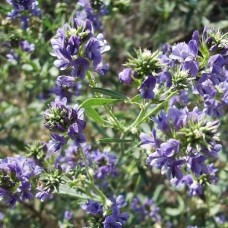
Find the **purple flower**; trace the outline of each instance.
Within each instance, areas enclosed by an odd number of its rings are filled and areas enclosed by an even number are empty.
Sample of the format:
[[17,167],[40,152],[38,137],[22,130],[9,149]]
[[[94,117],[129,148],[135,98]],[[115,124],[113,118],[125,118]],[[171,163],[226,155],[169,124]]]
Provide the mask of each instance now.
[[[160,135],[161,139],[155,136],[151,137],[145,134],[141,134],[140,136],[142,143],[142,147],[148,149],[152,148],[157,150],[150,154],[147,159],[147,163],[150,167],[154,167],[160,169],[162,174],[166,174],[170,179],[175,178],[179,180],[183,178],[183,171],[189,172],[190,169],[197,178],[203,174],[209,174],[208,166],[204,162],[209,158],[216,157],[222,146],[218,143],[218,135],[217,131],[218,127],[218,121],[210,121],[205,113],[200,111],[196,106],[191,112],[186,108],[179,110],[175,107],[169,108],[168,114],[162,111],[158,118],[153,118],[153,119],[161,133]],[[194,188],[193,189],[194,194],[196,194]],[[196,189],[200,191],[200,187]],[[155,145],[155,138],[157,143]],[[214,177],[210,180],[213,181]]]
[[102,214],[102,205],[98,202],[92,200],[88,200],[86,204],[85,204],[80,207],[88,213],[88,214],[92,214],[92,215],[96,216],[100,214]]
[[224,224],[228,221],[227,220],[224,214],[218,214],[220,215],[216,215],[215,220],[217,224]]
[[188,44],[187,44],[183,42],[173,46],[172,49],[172,55],[171,53],[170,58],[182,61],[183,60],[195,58],[198,52],[198,48],[197,43],[195,40],[190,40]]
[[71,116],[70,118],[73,123],[73,124],[70,125],[68,129],[68,135],[69,135],[71,139],[73,139],[76,144],[85,142],[86,140],[85,136],[84,135],[83,131],[86,126],[86,122],[84,120],[84,113],[83,109],[80,109],[77,105],[73,107],[71,111]]
[[77,144],[83,143],[87,140],[86,139],[82,131],[77,123],[75,123],[71,125],[68,130],[68,134],[73,141]]
[[44,122],[45,127],[52,131],[56,131],[65,132],[68,127],[71,121],[70,117],[71,109],[66,105],[67,101],[67,99],[65,98],[61,98],[63,99],[56,98],[54,102],[51,103],[51,107],[44,112],[44,116],[45,124]]
[[157,151],[149,155],[149,156],[147,159],[147,164],[152,167],[157,167],[155,168],[161,169],[161,174],[167,174],[167,176],[171,179],[175,177],[179,179],[181,179],[183,176],[183,172],[182,174],[181,168],[185,163],[185,161],[183,160],[177,160],[174,158],[165,156],[165,154],[163,154],[163,152],[158,149]]
[[35,163],[33,159],[27,159],[23,157],[8,157],[8,158],[0,160],[0,179],[3,178],[0,182],[0,198],[4,200],[7,205],[14,206],[16,202],[20,200],[24,201],[33,197],[33,195],[31,191],[31,178],[38,175],[42,172],[42,169],[38,166]]
[[159,213],[160,212],[160,208],[156,206],[155,202],[152,200],[147,199],[142,202],[140,200],[138,197],[135,197],[133,200],[131,207],[132,210],[138,214],[140,214],[140,220],[143,221],[152,219],[155,222],[157,222],[161,220],[161,217]]
[[99,10],[93,10],[93,9],[89,0],[79,0],[79,3],[77,3],[81,6],[81,10],[80,8],[76,13],[76,16],[79,18],[84,19],[82,20],[88,19],[92,22],[93,26],[96,30],[102,30],[103,26],[100,20],[100,17],[106,14],[107,14],[108,10],[106,6],[103,3],[99,8]]
[[57,83],[59,86],[72,87],[75,85],[75,78],[70,76],[59,76],[57,79]]
[[175,60],[182,64],[181,65],[183,70],[188,71],[191,76],[196,76],[199,70],[199,65],[197,61],[196,62],[196,57],[198,53],[198,46],[196,41],[194,40],[190,40],[188,44],[187,44],[183,42],[173,46],[172,49],[172,53],[169,57],[174,60]]
[[179,95],[174,96],[170,99],[169,104],[170,107],[180,105],[184,107],[187,106],[188,102],[189,102],[188,91],[184,90],[181,90],[179,93]]
[[78,58],[72,63],[73,67],[71,74],[74,77],[78,77],[82,79],[84,79],[87,71],[89,68],[89,61],[87,59],[83,58]]
[[91,37],[93,38],[90,38],[85,47],[85,49],[86,57],[90,59],[91,60],[92,60],[94,68],[96,69],[96,68],[101,62],[102,61],[101,48],[99,40],[97,38]]
[[141,95],[144,99],[153,99],[155,95],[153,91],[154,87],[155,89],[156,82],[156,78],[154,76],[150,75],[151,76],[148,76],[146,80],[142,83],[139,90]]
[[36,195],[36,198],[40,199],[41,202],[43,202],[47,200],[47,199],[51,199],[53,196],[51,192],[51,189],[46,189],[48,190],[43,189],[43,188],[42,186],[38,186],[37,188],[38,192]]
[[117,206],[119,208],[125,207],[127,204],[125,201],[125,200],[123,195],[119,195],[116,199],[113,199],[113,205]]
[[221,117],[223,113],[223,109],[224,105],[223,103],[218,103],[220,102],[215,99],[215,98],[205,95],[204,98],[204,103],[205,109],[204,107],[204,112],[213,117],[217,117],[215,118]]
[[121,72],[119,74],[119,78],[121,82],[128,85],[131,84],[132,80],[132,72],[131,68],[126,68]]
[[104,227],[105,228],[121,228],[122,226],[121,221],[120,223],[117,219],[117,217],[110,215],[111,216],[107,216],[104,221],[103,223]]
[[204,163],[206,159],[207,158],[203,156],[199,156],[197,157],[191,156],[189,159],[188,163],[189,163],[191,169],[194,173],[195,174],[197,175],[195,176],[199,176],[203,173],[208,173],[208,169],[206,165]]
[[73,217],[73,215],[71,211],[65,211],[64,214],[64,219],[67,220],[71,220]]
[[75,96],[79,96],[80,94],[80,90],[82,86],[83,85],[79,82],[75,83],[75,79],[74,77],[66,76],[60,76],[57,80],[55,86],[49,90],[47,94],[50,96],[50,94],[54,94],[58,96],[59,98],[60,99],[67,98],[67,99],[69,103],[71,102],[73,97]]
[[35,49],[35,45],[34,44],[30,44],[26,39],[25,41],[21,41],[20,43],[21,49],[25,52],[33,52]]
[[171,132],[172,127],[173,128],[177,130],[181,128],[183,126],[183,122],[185,117],[183,111],[182,111],[178,109],[174,106],[175,107],[170,108],[167,115],[164,111],[161,111],[160,115],[157,118],[153,117],[152,116],[152,120],[156,123],[157,123],[158,128],[164,132],[167,133]]
[[52,139],[47,144],[48,155],[50,156],[55,152],[59,150],[66,144],[66,140],[65,137],[58,134],[52,133],[51,136]]
[[172,180],[172,183],[176,185],[177,187],[186,186],[188,187],[189,191],[189,195],[192,196],[198,196],[203,194],[203,187],[197,183],[190,174],[183,176],[183,178],[181,179],[176,179],[176,178]]
[[169,139],[166,143],[162,143],[160,146],[159,151],[159,153],[167,157],[171,157],[175,154],[179,152],[180,148],[180,144],[179,140],[173,139]]
[[200,42],[199,34],[199,31],[197,30],[196,29],[193,33],[192,38],[192,40],[195,40],[197,44],[198,46]]
[[8,3],[13,6],[14,9],[8,14],[8,17],[12,19],[14,19],[19,18],[21,21],[22,28],[26,30],[29,25],[29,17],[30,15],[35,16],[40,16],[41,14],[41,12],[38,6],[38,1],[34,0],[7,0]]
[[156,134],[156,130],[154,128],[152,131],[152,135],[150,135],[143,133],[140,134],[141,146],[141,147],[146,149],[149,148],[154,148],[156,149],[160,147],[161,141],[157,138]]
[[14,63],[16,62],[17,63],[21,62],[20,61],[20,57],[16,52],[12,52],[6,55],[6,56],[9,62]]
[[221,54],[217,54],[212,56],[211,56],[208,61],[208,65],[211,66],[217,65],[215,66],[219,67],[223,67],[223,66],[225,62],[223,56]]
[[165,82],[167,87],[171,87],[172,85],[172,78],[170,72],[166,71],[164,72],[162,72],[158,74],[158,79],[157,83],[159,83],[161,85],[163,85]]
[[[85,127],[86,127],[86,123],[84,120],[84,113],[83,109],[81,109],[76,105],[73,107],[71,107],[66,104],[67,102],[66,98],[61,99],[57,98],[56,99],[55,101],[51,103],[51,107],[47,110],[44,112],[45,126],[52,131],[57,133],[60,132],[62,133],[67,132],[71,139],[77,144],[83,143],[86,140],[83,132]],[[65,141],[64,137],[57,134],[53,134],[55,135],[52,135],[52,141],[49,142],[48,147],[50,153],[52,153],[60,149],[65,143]]]
[[96,151],[92,151],[92,153],[88,154],[88,157],[90,161],[94,164],[95,177],[99,179],[103,179],[108,176],[110,175],[115,176],[118,174],[116,167],[117,158],[116,157],[114,154],[106,152],[101,152],[98,150],[94,150]]
[[102,76],[106,74],[109,69],[109,64],[103,64],[101,61],[101,64],[100,62],[96,68],[95,67],[95,72],[96,72],[100,75]]
[[87,71],[92,70],[100,74],[100,75],[104,75],[108,69],[108,65],[102,63],[103,59],[102,55],[105,51],[109,50],[109,46],[105,40],[103,35],[101,33],[96,37],[94,33],[92,25],[90,20],[82,20],[79,18],[74,18],[72,27],[66,23],[62,28],[58,29],[57,34],[51,41],[52,46],[54,51],[52,55],[58,58],[54,62],[55,66],[61,70],[65,70],[67,69],[71,70],[71,76],[80,78],[84,79]]
[[120,212],[120,208],[124,207],[126,205],[124,200],[123,197],[124,196],[119,196],[115,199],[112,199],[113,204],[112,207],[112,214],[106,217],[103,223],[104,227],[105,228],[109,228],[113,227],[117,228],[121,227],[126,223],[129,216],[127,212]]
[[210,80],[208,75],[206,74],[202,74],[201,78],[197,81],[196,87],[201,96],[205,95],[209,95],[210,97],[214,97],[216,93],[216,90],[215,90],[213,82]]
[[198,62],[191,60],[187,61],[185,61],[183,65],[183,70],[188,71],[191,76],[196,76],[199,70],[199,66]]
[[203,194],[203,188],[200,184],[193,182],[194,183],[190,185],[189,188],[189,194],[192,196],[199,196]]
[[71,55],[73,55],[77,54],[78,51],[80,46],[80,41],[79,37],[75,36],[77,35],[74,35],[70,36],[70,37],[68,41],[68,45],[66,47],[67,52]]

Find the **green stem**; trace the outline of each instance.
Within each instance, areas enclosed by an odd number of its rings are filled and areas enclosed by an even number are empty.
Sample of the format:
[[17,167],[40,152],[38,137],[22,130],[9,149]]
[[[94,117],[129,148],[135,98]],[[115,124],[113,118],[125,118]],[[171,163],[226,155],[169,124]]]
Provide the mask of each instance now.
[[[113,121],[114,121],[117,126],[120,131],[121,129],[121,132],[124,132],[124,128],[123,127],[120,123],[116,117],[112,112],[108,106],[106,105],[104,105],[104,107],[107,113],[111,116]],[[92,87],[96,87],[96,83],[94,79],[88,71],[87,73],[87,77],[90,83],[90,84]],[[100,94],[97,94],[97,97],[101,97]]]
[[156,113],[163,107],[165,103],[169,101],[169,99],[175,95],[176,94],[176,90],[175,92],[173,92],[165,99],[167,100],[165,100],[161,103],[157,105],[154,109],[145,116],[140,123],[145,121],[150,117]]
[[90,174],[89,172],[89,168],[87,163],[86,158],[82,150],[83,149],[80,149],[83,162],[84,162],[87,175],[88,176],[90,181],[93,182],[93,178]]
[[105,205],[108,200],[104,193],[92,182],[88,183],[89,185],[92,189],[93,191],[94,189],[94,192],[98,194],[101,198],[103,205]]
[[82,150],[81,149],[81,154],[84,164],[85,162],[85,167],[87,174],[89,178],[89,182],[88,180],[87,183],[101,198],[104,205],[106,201],[107,203],[107,198],[104,194],[94,183],[93,177],[91,175],[89,171],[89,168],[87,163],[86,158]]
[[127,135],[127,134],[132,128],[136,127],[143,122],[144,122],[152,115],[158,112],[170,98],[176,94],[176,91],[171,93],[170,94],[166,99],[166,100],[159,104],[150,112],[146,115],[145,115],[148,109],[152,102],[153,101],[148,102],[141,110],[135,121],[126,129],[125,128],[124,134]]
[[109,114],[112,118],[114,122],[115,122],[119,129],[120,130],[123,132],[124,132],[124,129],[118,120],[112,112],[107,105],[104,105],[105,109]]
[[133,192],[132,199],[136,196],[138,190],[141,180],[141,176],[140,173],[137,179],[135,187]]
[[146,112],[149,107],[149,105],[152,103],[150,102],[145,106],[143,107],[135,120],[127,129],[125,129],[124,135],[128,135],[127,134],[131,129],[135,127],[140,123],[142,122],[142,118],[143,118]]

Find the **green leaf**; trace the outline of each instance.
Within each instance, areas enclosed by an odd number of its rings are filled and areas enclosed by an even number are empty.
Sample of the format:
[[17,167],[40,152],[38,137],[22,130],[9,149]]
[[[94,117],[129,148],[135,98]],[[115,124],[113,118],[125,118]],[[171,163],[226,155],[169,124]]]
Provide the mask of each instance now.
[[100,139],[99,142],[104,143],[122,143],[135,141],[132,139],[126,139],[112,138],[102,138],[104,139]]
[[33,66],[29,64],[23,64],[22,67],[22,69],[29,72],[33,71]]
[[95,109],[91,107],[86,107],[85,110],[86,115],[87,115],[91,118],[97,123],[103,125],[104,123],[103,119],[102,119]]
[[90,98],[86,100],[79,106],[83,108],[94,106],[98,106],[105,105],[121,101],[117,99],[100,98],[99,98]]
[[55,190],[54,193],[59,193],[57,194],[65,195],[69,197],[73,197],[81,199],[83,199],[87,200],[89,197],[86,195],[82,193],[78,192],[74,189],[69,187],[70,186],[64,185],[60,185],[58,191]]
[[118,92],[106,89],[95,87],[91,89],[93,90],[91,91],[95,92],[109,96],[110,96],[117,99],[127,100],[128,98],[128,97]]

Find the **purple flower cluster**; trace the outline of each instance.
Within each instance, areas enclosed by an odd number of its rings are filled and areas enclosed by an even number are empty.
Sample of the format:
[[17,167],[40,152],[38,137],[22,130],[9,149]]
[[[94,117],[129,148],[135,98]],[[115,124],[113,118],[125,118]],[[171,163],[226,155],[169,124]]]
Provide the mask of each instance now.
[[141,218],[139,219],[142,221],[151,220],[151,219],[155,222],[157,222],[161,220],[161,217],[159,213],[160,211],[159,207],[157,207],[154,201],[150,199],[144,200],[144,202],[140,202],[142,201],[137,197],[136,196],[133,200],[131,207],[131,208],[134,212],[135,213],[139,214]]
[[85,147],[84,144],[80,145],[80,148],[78,145],[72,144],[71,143],[64,151],[64,155],[59,157],[57,160],[57,163],[62,166],[63,171],[67,173],[68,172],[78,166],[78,165],[83,166],[83,163],[81,159],[80,153],[80,149],[83,148],[83,152]]
[[100,31],[102,30],[103,26],[100,20],[100,17],[106,14],[107,14],[108,11],[106,6],[102,2],[98,9],[94,9],[91,5],[91,4],[89,0],[79,0],[78,5],[79,3],[80,8],[76,13],[76,17],[82,19],[82,20],[86,20],[87,19],[91,21],[93,26],[95,30]]
[[62,99],[62,98],[66,97],[69,103],[72,99],[74,96],[79,96],[80,94],[80,90],[82,86],[80,82],[76,83],[75,82],[74,78],[73,78],[69,76],[59,76],[57,80],[54,87],[50,90],[50,92],[56,95]]
[[38,1],[36,0],[7,0],[8,3],[13,6],[13,10],[8,14],[8,18],[13,19],[19,18],[21,21],[21,25],[23,29],[27,29],[29,25],[29,19],[30,15],[35,16],[39,16],[41,15],[41,11],[38,6]]
[[98,202],[92,200],[88,200],[85,204],[81,206],[82,209],[86,211],[86,213],[90,214],[94,216],[101,215],[103,213],[102,209],[102,205]]
[[83,131],[86,125],[83,116],[83,109],[81,109],[76,105],[73,107],[67,105],[67,99],[65,98],[62,99],[56,98],[54,102],[51,103],[51,107],[44,112],[44,118],[45,124],[44,122],[45,127],[52,131],[52,137],[51,141],[47,144],[48,148],[48,152],[51,154],[56,151],[60,149],[67,143],[66,134],[74,141],[72,142],[77,145],[86,141]]
[[189,76],[195,77],[197,74],[199,70],[199,64],[197,60],[196,60],[198,52],[198,46],[196,41],[191,39],[187,45],[185,42],[178,43],[177,45],[172,46],[172,51],[169,57],[172,61],[173,59],[173,63],[177,64],[177,62],[180,66],[181,70],[185,71],[189,73]]
[[67,181],[63,180],[63,173],[61,167],[62,166],[56,165],[54,168],[54,169],[49,168],[48,170],[45,170],[39,180],[39,184],[37,188],[38,192],[36,195],[37,198],[42,202],[53,197],[53,193],[54,191],[58,191],[60,184],[62,184],[66,182]]
[[[123,196],[121,195],[120,194],[117,198],[111,197],[111,202],[110,200],[111,206],[111,214],[107,215],[105,214],[107,213],[103,213],[103,207],[100,203],[93,200],[88,200],[85,204],[81,206],[84,211],[85,209],[86,213],[87,213],[97,217],[101,217],[103,221],[103,227],[106,228],[114,227],[115,228],[119,228],[123,227],[123,224],[125,224],[129,216],[127,212],[121,212],[120,209],[126,206],[126,203]],[[109,209],[108,212],[109,213],[110,213]]]
[[162,94],[166,89],[171,87],[176,90],[181,91],[182,89],[193,88],[195,93],[197,93],[204,98],[205,112],[216,117],[221,116],[224,105],[227,105],[227,87],[228,76],[227,72],[228,58],[228,46],[222,34],[209,29],[205,29],[202,36],[202,40],[200,40],[198,31],[194,31],[192,38],[188,43],[182,42],[171,46],[165,44],[161,53],[157,52],[153,53],[147,50],[136,52],[137,57],[131,57],[125,65],[127,67],[119,74],[119,78],[122,83],[129,85],[133,83],[137,86],[141,95],[144,99],[153,99],[157,95]]
[[120,208],[127,206],[123,196],[121,195],[119,195],[116,199],[112,199],[112,214],[107,216],[104,221],[103,224],[104,228],[109,228],[111,227],[116,228],[120,228],[124,226],[122,225],[126,223],[129,216],[127,212],[120,212]]
[[161,170],[161,174],[166,174],[170,179],[174,179],[179,183],[181,182],[186,184],[191,187],[195,184],[194,180],[186,177],[190,173],[194,174],[194,178],[198,182],[203,175],[207,177],[205,181],[212,182],[216,179],[215,174],[212,170],[211,164],[205,164],[211,159],[216,158],[218,153],[221,149],[221,145],[219,144],[218,125],[218,121],[211,121],[207,115],[196,108],[192,111],[190,111],[186,108],[180,110],[175,107],[169,109],[167,115],[163,110],[157,118],[153,118],[153,121],[157,124],[156,128],[159,129],[159,138],[157,135],[157,130],[153,129],[152,135],[141,133],[140,137],[141,141],[141,147],[146,149],[151,148],[155,150],[147,159],[147,164],[151,167],[155,167]]
[[175,87],[180,83],[180,78],[176,77],[174,70],[178,64],[183,72],[187,72],[188,80],[193,79],[191,83],[193,87],[194,93],[200,95],[204,101],[204,111],[208,114],[214,117],[218,117],[222,116],[224,106],[227,106],[228,101],[227,99],[228,77],[227,73],[228,59],[228,46],[224,39],[227,34],[223,35],[219,32],[214,31],[210,29],[205,28],[202,35],[202,38],[200,39],[198,31],[195,31],[192,36],[192,40],[190,40],[188,44],[182,43],[166,48],[162,55],[160,57],[163,63],[167,64],[167,69],[171,72],[172,78],[172,83],[176,84]]
[[8,157],[8,158],[0,160],[0,199],[3,199],[6,204],[10,206],[14,206],[17,201],[25,201],[25,200],[33,198],[31,182],[31,178],[38,175],[42,172],[41,168],[35,164],[34,160],[25,158],[26,157]]
[[228,90],[228,75],[225,74],[225,64],[228,65],[228,48],[227,46],[226,61],[225,59],[225,55],[224,58],[221,54],[217,54],[210,57],[208,61],[208,71],[202,74],[201,78],[197,81],[196,87],[198,92],[203,98],[204,100],[205,112],[210,115],[214,117],[218,117],[222,116],[222,112],[225,105],[226,107],[228,103],[227,88]]
[[104,75],[108,69],[108,65],[102,63],[103,59],[102,54],[109,49],[109,47],[102,34],[95,36],[92,24],[88,19],[84,21],[80,19],[76,18],[73,21],[73,28],[69,24],[65,24],[63,28],[58,29],[56,36],[51,40],[52,47],[54,52],[53,55],[58,58],[54,63],[60,70],[71,70],[71,76],[59,76],[58,81],[61,85],[72,86],[75,82],[77,78],[84,79],[87,71],[91,70],[96,72],[101,75]]
[[117,159],[115,155],[111,153],[107,152],[102,152],[98,150],[95,150],[87,153],[87,157],[93,167],[94,171],[94,176],[98,179],[103,179],[111,175],[113,176],[117,176],[118,174],[117,168],[116,167]]
[[153,99],[155,95],[153,89],[154,91],[155,85],[156,87],[157,80],[155,76],[158,72],[160,68],[160,64],[158,60],[158,52],[152,53],[148,50],[143,50],[145,51],[138,50],[140,51],[136,52],[137,56],[136,58],[131,57],[131,58],[128,63],[124,64],[128,67],[123,70],[123,71],[119,73],[119,78],[121,82],[127,85],[129,85],[133,82],[135,82],[139,90],[142,97],[146,99]]

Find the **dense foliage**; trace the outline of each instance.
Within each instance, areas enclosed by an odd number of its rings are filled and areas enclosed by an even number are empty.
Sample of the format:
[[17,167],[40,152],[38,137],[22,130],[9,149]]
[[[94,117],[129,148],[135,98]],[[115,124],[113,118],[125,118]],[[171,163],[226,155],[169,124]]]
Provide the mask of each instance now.
[[80,0],[76,1],[26,0],[6,0],[0,7],[0,43],[0,100],[0,227],[118,227],[228,227],[228,165],[227,161],[228,123],[228,33],[227,6],[226,1],[192,0],[184,1],[154,0]]

